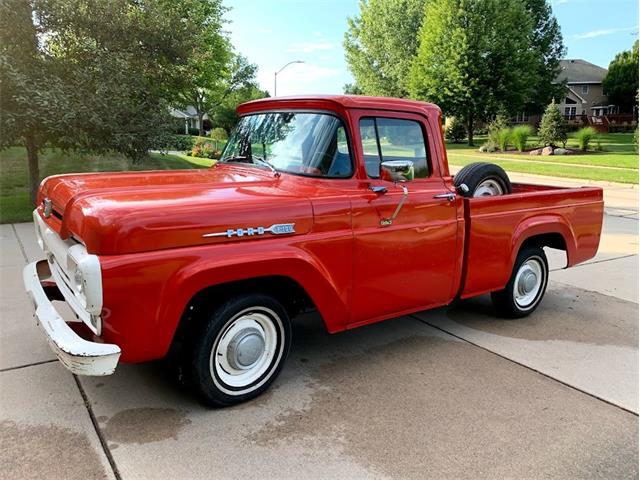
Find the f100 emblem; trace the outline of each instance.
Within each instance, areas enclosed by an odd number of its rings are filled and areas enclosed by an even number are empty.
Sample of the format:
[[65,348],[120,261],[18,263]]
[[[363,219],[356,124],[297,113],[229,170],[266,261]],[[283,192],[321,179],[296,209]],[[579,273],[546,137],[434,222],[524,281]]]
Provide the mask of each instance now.
[[203,237],[226,237],[230,238],[235,236],[240,237],[247,236],[262,235],[269,233],[274,235],[289,234],[295,233],[294,223],[288,224],[274,224],[269,227],[259,227],[243,229],[229,229],[224,232],[212,233],[204,234]]

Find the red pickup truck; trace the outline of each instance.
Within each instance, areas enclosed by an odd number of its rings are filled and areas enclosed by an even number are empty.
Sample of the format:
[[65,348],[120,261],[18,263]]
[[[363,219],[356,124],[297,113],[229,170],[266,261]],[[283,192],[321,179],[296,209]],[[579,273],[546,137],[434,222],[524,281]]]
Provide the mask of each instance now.
[[[257,396],[269,386],[283,366],[291,343],[290,319],[303,310],[316,308],[331,334],[490,292],[498,313],[512,317],[528,315],[539,305],[547,284],[549,271],[543,247],[565,250],[569,267],[596,255],[603,221],[603,196],[600,188],[561,188],[511,183],[502,170],[492,164],[472,164],[453,177],[449,172],[438,106],[415,101],[354,96],[320,96],[258,100],[238,106],[239,123],[215,166],[202,170],[99,173],[52,176],[42,183],[34,216],[38,241],[47,258],[24,268],[24,283],[49,342],[63,364],[77,375],[109,375],[120,361],[134,363],[170,357],[209,404],[231,405]],[[52,300],[66,300],[80,321],[67,322],[54,310]]]

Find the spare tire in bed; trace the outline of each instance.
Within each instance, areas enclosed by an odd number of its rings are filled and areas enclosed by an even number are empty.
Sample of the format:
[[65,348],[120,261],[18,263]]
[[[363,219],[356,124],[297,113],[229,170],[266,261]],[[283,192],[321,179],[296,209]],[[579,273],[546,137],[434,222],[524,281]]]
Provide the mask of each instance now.
[[454,184],[457,190],[466,197],[474,197],[504,195],[512,192],[512,188],[511,183],[505,171],[499,166],[491,163],[481,162],[477,162],[465,166],[454,176]]

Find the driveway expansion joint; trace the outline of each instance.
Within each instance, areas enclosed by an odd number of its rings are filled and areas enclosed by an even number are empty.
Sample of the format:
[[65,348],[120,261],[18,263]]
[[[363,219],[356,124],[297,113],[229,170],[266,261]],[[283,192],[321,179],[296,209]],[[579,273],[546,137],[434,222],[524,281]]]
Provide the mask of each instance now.
[[524,368],[565,386],[571,389],[593,398],[632,415],[638,418],[639,414],[622,406],[618,405],[591,393],[583,390],[563,381],[553,377],[543,372],[532,367],[495,352],[486,347],[473,342],[465,338],[450,332],[438,326],[428,322],[414,315],[407,315],[411,318],[464,342],[481,349],[487,352]]
[[21,252],[26,264],[30,263],[27,255],[23,244],[22,241],[19,236],[15,227],[15,223],[14,225],[12,222],[11,227],[15,236]]
[[35,362],[27,364],[4,368],[0,369],[0,373],[26,368],[34,366],[37,366],[59,361],[56,359],[49,359],[51,360],[47,360]]
[[574,265],[571,267],[564,267],[552,269],[550,270],[551,272],[555,271],[559,271],[566,270],[569,268],[577,268],[596,264],[608,262],[633,257],[638,255],[636,252],[631,254],[625,255],[617,257],[611,258],[601,259],[603,260],[588,261],[580,264]]
[[116,480],[122,480],[119,470],[116,464],[110,449],[109,448],[106,440],[100,428],[92,407],[87,395],[77,375],[73,374],[74,379],[82,398],[97,436],[99,440],[104,453],[112,470],[114,476]]

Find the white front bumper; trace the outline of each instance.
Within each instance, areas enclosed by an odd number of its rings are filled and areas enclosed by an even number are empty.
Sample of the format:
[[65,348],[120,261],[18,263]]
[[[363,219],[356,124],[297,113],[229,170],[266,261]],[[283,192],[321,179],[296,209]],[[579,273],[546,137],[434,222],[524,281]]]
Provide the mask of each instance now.
[[25,288],[35,307],[35,315],[39,324],[46,333],[50,345],[60,361],[72,372],[79,375],[101,376],[112,374],[115,370],[122,350],[117,345],[92,342],[86,340],[77,335],[57,312],[41,285],[41,281],[49,278],[51,274],[49,266],[46,260],[37,262],[30,263],[23,269],[23,279]]

